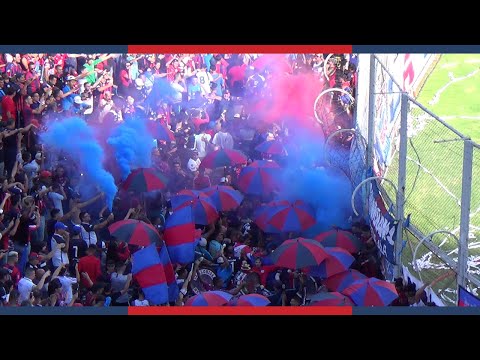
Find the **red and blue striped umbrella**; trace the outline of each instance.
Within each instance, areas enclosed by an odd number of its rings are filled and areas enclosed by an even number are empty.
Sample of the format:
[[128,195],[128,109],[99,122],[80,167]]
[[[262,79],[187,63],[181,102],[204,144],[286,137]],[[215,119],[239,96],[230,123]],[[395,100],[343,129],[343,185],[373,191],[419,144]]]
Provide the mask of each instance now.
[[387,306],[398,297],[394,284],[374,278],[369,278],[356,281],[342,291],[342,294],[349,296],[357,306]]
[[277,140],[272,140],[274,141],[265,141],[255,147],[255,150],[259,151],[259,152],[268,154],[277,155],[287,155],[287,152],[283,144]]
[[122,188],[127,191],[133,191],[139,193],[165,189],[168,182],[168,180],[164,175],[157,171],[151,168],[137,168],[131,172],[122,184]]
[[278,231],[275,227],[268,222],[270,218],[269,211],[271,211],[274,206],[276,206],[277,202],[273,201],[263,205],[255,210],[253,217],[255,222],[259,228],[263,231],[267,233],[277,233]]
[[279,232],[297,232],[306,230],[316,222],[313,208],[309,205],[302,201],[296,201],[292,202],[288,201],[277,201],[275,206],[273,206],[271,210],[268,211],[270,218],[267,223],[271,225]]
[[357,253],[361,250],[362,244],[361,240],[354,235],[350,232],[338,229],[334,229],[316,235],[308,234],[312,238],[322,243],[326,247],[339,247],[344,249],[353,254]]
[[249,166],[244,167],[241,171],[238,178],[237,183],[238,188],[244,193],[252,195],[259,195],[268,194],[275,190],[279,187],[279,178],[281,174],[279,165],[275,161],[260,160],[252,162]]
[[350,285],[357,280],[368,278],[358,271],[353,269],[350,269],[344,272],[339,273],[327,278],[324,282],[325,286],[331,291],[336,291],[341,292]]
[[232,297],[232,295],[228,293],[221,291],[210,291],[208,292],[204,292],[189,298],[185,304],[185,306],[223,306],[229,302]]
[[127,219],[115,222],[108,227],[111,236],[115,237],[118,240],[123,241],[129,244],[133,245],[144,246],[148,246],[155,243],[160,240],[159,235],[155,227],[142,221],[138,220]]
[[325,250],[329,256],[320,265],[313,267],[309,268],[308,271],[310,275],[322,278],[327,278],[334,275],[344,272],[348,269],[355,260],[353,256],[347,251],[341,248],[335,247],[330,248],[326,247]]
[[218,211],[227,211],[232,210],[236,208],[240,205],[244,198],[244,196],[238,191],[229,186],[223,186],[219,185],[217,186],[213,186],[202,190],[202,192],[210,198]]
[[231,302],[229,303],[233,306],[256,306],[254,307],[266,306],[270,304],[270,300],[264,296],[259,294],[246,294],[248,295],[243,295],[237,298],[233,298]]
[[311,302],[310,302],[309,306],[354,306],[355,304],[346,296],[338,292],[327,292],[325,293],[320,293],[316,294],[310,298]]
[[164,237],[170,258],[173,263],[183,264],[192,263],[195,259],[196,234],[193,211],[192,207],[187,206],[174,211],[173,214],[166,219],[165,226]]
[[171,198],[171,202],[173,210],[178,210],[188,206],[192,206],[194,218],[196,224],[207,225],[212,223],[218,219],[219,215],[213,202],[207,195],[200,191],[190,190],[182,190],[176,195]]
[[232,166],[247,163],[247,157],[242,153],[240,151],[227,149],[220,149],[215,151],[208,153],[202,161],[200,166],[204,168],[208,168],[213,169],[220,167],[228,166]]
[[318,265],[328,257],[328,254],[323,247],[316,241],[311,239],[298,238],[294,239],[290,239],[285,241],[271,253],[270,257],[276,266],[292,269],[300,269]]

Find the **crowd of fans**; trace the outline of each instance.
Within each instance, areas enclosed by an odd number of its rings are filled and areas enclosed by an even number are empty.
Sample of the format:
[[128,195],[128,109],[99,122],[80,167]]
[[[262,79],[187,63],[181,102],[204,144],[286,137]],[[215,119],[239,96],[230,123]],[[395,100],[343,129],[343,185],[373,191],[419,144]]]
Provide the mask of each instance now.
[[[200,162],[210,151],[218,149],[240,149],[252,160],[263,158],[254,148],[260,142],[285,137],[288,129],[275,123],[259,127],[251,122],[251,105],[257,98],[268,97],[269,82],[273,75],[268,66],[261,70],[252,66],[259,56],[252,54],[96,54],[0,54],[0,99],[1,103],[0,162],[0,233],[0,304],[4,306],[149,306],[148,302],[132,275],[132,253],[138,249],[109,236],[108,226],[119,219],[139,219],[154,225],[162,238],[165,221],[172,213],[169,197],[183,189],[201,189],[218,184],[235,185],[238,168],[202,169]],[[189,264],[175,264],[175,274],[180,292],[177,300],[169,305],[182,305],[187,298],[201,291],[223,290],[235,295],[258,293],[265,295],[276,306],[306,305],[310,295],[326,290],[321,281],[299,271],[277,268],[267,255],[286,238],[286,234],[265,234],[251,221],[253,212],[265,199],[247,196],[237,210],[222,214],[217,222],[201,228],[202,234],[195,251],[196,262]],[[80,190],[81,173],[71,159],[55,158],[41,142],[40,135],[51,121],[59,121],[71,116],[81,117],[91,126],[113,126],[132,116],[143,116],[166,125],[175,133],[175,141],[159,141],[152,154],[153,166],[169,178],[168,191],[140,199],[134,194],[118,193],[111,212],[105,205],[103,192],[88,198]],[[353,55],[336,54],[325,61],[328,54],[295,54],[283,56],[290,73],[312,73],[327,86],[341,88],[354,95],[357,60]],[[371,277],[382,278],[376,248],[367,225],[357,222],[350,229],[365,244],[352,267]],[[335,95],[328,99],[331,103],[329,120],[320,125],[326,135],[339,127],[351,127],[353,103],[350,97]],[[153,96],[155,81],[166,78],[174,91],[168,99]],[[210,269],[211,277],[201,276],[200,269]]]

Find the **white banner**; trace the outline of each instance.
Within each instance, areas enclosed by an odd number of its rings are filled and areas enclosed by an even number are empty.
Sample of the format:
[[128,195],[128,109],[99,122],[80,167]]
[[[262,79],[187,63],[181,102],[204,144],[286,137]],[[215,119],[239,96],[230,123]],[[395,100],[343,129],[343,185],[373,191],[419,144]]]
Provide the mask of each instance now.
[[[410,279],[410,282],[415,284],[418,291],[424,284],[410,273],[407,267],[403,266],[402,267],[404,280],[407,281]],[[430,301],[434,303],[438,306],[445,306],[441,299],[440,299],[430,287],[427,287],[425,290],[427,297]]]

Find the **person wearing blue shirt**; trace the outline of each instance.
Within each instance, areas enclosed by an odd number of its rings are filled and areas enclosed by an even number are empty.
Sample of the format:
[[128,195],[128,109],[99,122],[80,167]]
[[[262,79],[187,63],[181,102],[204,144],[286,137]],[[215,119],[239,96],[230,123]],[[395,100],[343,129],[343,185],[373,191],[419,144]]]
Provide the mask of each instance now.
[[75,84],[76,80],[74,76],[69,75],[66,79],[66,83],[68,83],[62,89],[64,96],[62,99],[62,106],[65,111],[71,110],[71,109],[74,104],[74,99],[76,95],[73,91],[75,90]]
[[226,259],[224,255],[220,255],[217,259],[217,264],[216,273],[217,277],[221,278],[223,282],[223,288],[226,288],[229,284],[233,274],[233,270],[232,267],[229,262],[228,259]]

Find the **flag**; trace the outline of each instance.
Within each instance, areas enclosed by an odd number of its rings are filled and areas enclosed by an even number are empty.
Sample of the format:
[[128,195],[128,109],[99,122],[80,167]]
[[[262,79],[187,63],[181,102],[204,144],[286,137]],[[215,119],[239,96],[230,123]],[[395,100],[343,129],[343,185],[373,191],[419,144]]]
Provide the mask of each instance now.
[[458,291],[458,304],[456,304],[460,307],[475,307],[480,306],[480,298],[477,297],[471,293],[461,286],[459,284]]
[[155,245],[153,244],[134,253],[133,256],[132,273],[135,279],[143,290],[146,299],[153,305],[158,305],[168,303],[168,289],[165,271]]
[[167,218],[165,226],[164,237],[170,258],[173,263],[185,264],[193,262],[195,257],[195,245],[196,247],[195,238],[196,234],[192,208],[187,206],[178,210],[175,210],[171,216]]
[[177,299],[179,294],[179,290],[178,286],[176,282],[175,273],[173,266],[171,262],[169,254],[167,250],[167,247],[165,243],[163,243],[160,248],[159,253],[160,260],[164,268],[165,277],[168,288],[168,294],[169,302],[175,302]]

